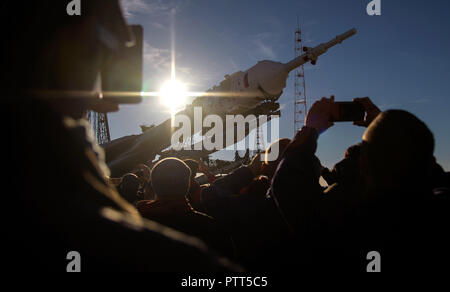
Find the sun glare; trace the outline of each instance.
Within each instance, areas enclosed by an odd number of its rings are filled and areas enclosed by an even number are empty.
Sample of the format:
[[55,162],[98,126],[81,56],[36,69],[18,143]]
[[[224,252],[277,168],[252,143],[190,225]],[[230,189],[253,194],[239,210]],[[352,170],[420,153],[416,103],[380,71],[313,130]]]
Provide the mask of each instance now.
[[161,102],[168,107],[173,111],[174,110],[182,106],[186,103],[187,92],[184,84],[174,79],[172,79],[167,81],[163,84],[161,88],[160,93]]

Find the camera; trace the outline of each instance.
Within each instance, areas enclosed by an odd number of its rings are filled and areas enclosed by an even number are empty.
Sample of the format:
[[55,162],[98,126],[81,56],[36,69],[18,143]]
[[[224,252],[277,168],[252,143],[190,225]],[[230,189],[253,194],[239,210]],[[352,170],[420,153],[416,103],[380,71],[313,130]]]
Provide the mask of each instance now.
[[336,107],[332,116],[332,122],[336,122],[360,121],[363,120],[365,115],[365,111],[363,105],[357,102],[335,102],[334,105]]

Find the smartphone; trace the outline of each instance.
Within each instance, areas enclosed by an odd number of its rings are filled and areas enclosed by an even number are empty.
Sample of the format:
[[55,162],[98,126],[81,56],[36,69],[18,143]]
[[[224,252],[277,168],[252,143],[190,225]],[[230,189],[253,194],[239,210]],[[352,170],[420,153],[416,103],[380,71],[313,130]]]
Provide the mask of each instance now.
[[360,103],[356,102],[335,102],[335,106],[337,107],[336,112],[335,110],[336,116],[332,118],[334,122],[360,121],[364,119],[365,112],[363,107]]
[[125,48],[121,53],[114,56],[101,71],[101,86],[104,100],[109,99],[117,103],[139,103],[142,99],[141,95],[143,75],[143,28],[139,25],[131,25],[130,29],[134,36],[135,42],[134,46]]

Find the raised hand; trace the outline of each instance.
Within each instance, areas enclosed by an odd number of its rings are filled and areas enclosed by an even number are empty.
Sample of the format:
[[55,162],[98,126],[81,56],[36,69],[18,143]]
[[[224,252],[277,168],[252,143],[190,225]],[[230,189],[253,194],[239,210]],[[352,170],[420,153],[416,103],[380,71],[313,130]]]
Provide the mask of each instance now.
[[332,121],[333,111],[337,110],[334,104],[334,94],[329,98],[323,97],[323,98],[315,102],[310,109],[307,114],[305,124],[307,127],[314,128],[320,133],[323,132],[334,124]]
[[369,97],[365,97],[361,98],[357,98],[353,99],[354,102],[358,102],[359,103],[363,106],[366,113],[363,121],[354,121],[353,124],[356,125],[366,127],[376,118],[381,111],[380,110],[370,99]]

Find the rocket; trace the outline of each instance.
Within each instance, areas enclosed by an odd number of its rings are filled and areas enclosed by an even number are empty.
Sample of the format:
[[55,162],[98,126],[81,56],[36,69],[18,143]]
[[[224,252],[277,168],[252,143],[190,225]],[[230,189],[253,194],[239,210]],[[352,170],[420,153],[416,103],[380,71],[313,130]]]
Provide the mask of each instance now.
[[[271,115],[280,113],[277,101],[286,86],[286,81],[290,72],[300,66],[310,62],[314,65],[320,55],[324,54],[330,48],[342,42],[357,33],[354,28],[328,41],[312,48],[304,47],[304,53],[290,61],[286,63],[264,60],[245,71],[239,71],[230,75],[226,75],[224,80],[218,85],[206,91],[204,95],[195,98],[191,104],[177,114],[187,115],[192,120],[195,107],[201,107],[204,115],[215,114],[221,116],[243,114]],[[130,170],[137,165],[153,159],[159,153],[171,145],[171,135],[173,131],[170,118],[159,125],[139,135],[134,135],[123,137],[102,145],[105,151],[107,163],[111,170],[113,176],[119,176]]]
[[212,113],[221,112],[225,109],[231,114],[236,114],[252,108],[262,101],[267,100],[275,101],[280,97],[286,85],[286,81],[290,72],[310,61],[314,65],[317,61],[318,57],[326,52],[330,48],[353,36],[357,31],[353,28],[325,43],[323,43],[313,48],[304,47],[304,53],[296,58],[286,63],[282,63],[268,60],[261,61],[252,67],[245,71],[239,71],[229,75],[225,75],[225,79],[218,85],[208,90],[204,96],[199,97],[193,101],[192,105],[206,107],[206,111],[211,110]]

